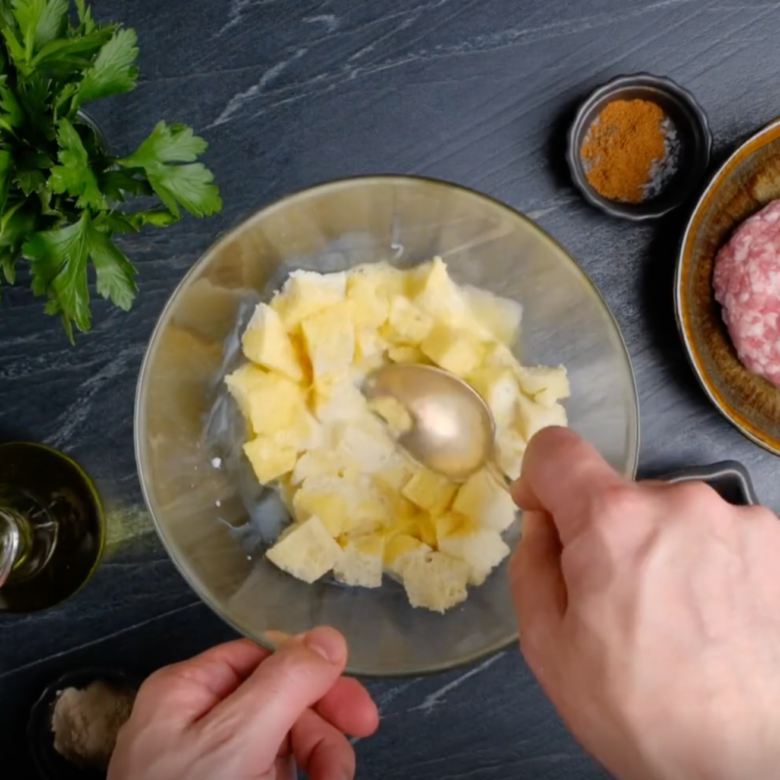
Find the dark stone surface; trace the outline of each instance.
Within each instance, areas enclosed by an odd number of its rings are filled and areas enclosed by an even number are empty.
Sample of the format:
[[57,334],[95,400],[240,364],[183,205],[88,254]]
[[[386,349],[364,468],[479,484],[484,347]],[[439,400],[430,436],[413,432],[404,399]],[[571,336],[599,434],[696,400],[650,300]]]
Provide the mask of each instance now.
[[[73,454],[97,480],[109,506],[112,543],[100,572],[84,592],[57,611],[0,620],[0,742],[4,777],[26,777],[23,725],[34,698],[59,673],[88,664],[108,664],[143,673],[230,637],[232,632],[201,604],[175,570],[151,531],[137,483],[132,446],[133,401],[137,372],[156,318],[177,282],[218,233],[286,193],[330,178],[370,172],[416,173],[450,179],[484,191],[529,214],[571,251],[601,289],[619,321],[634,361],[642,408],[642,474],[732,457],[748,465],[763,503],[780,510],[778,460],[742,438],[706,401],[684,359],[672,316],[671,278],[684,214],[646,227],[611,220],[585,206],[569,186],[562,161],[565,120],[580,97],[613,75],[644,70],[673,77],[695,93],[710,115],[719,161],[735,143],[775,116],[780,72],[780,3],[730,0],[484,0],[331,0],[100,0],[95,13],[138,28],[143,79],[137,91],[99,106],[94,112],[117,151],[130,150],[160,118],[190,123],[212,143],[208,158],[227,204],[221,217],[129,238],[125,249],[140,269],[141,295],[130,315],[95,301],[95,331],[69,348],[57,321],[43,316],[42,305],[21,285],[7,296],[0,314],[0,440],[23,438],[48,442]],[[605,774],[577,748],[536,686],[516,651],[512,650],[470,668],[434,677],[372,684],[384,719],[378,736],[357,744],[359,778],[507,778],[594,780]]]

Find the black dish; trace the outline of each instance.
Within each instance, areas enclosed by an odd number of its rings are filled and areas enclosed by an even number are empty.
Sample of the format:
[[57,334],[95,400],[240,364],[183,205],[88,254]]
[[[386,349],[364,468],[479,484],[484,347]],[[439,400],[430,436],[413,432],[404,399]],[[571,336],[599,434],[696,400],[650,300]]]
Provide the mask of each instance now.
[[[568,134],[567,159],[574,184],[590,204],[613,216],[637,221],[661,217],[684,203],[696,193],[706,173],[711,153],[712,141],[707,115],[691,93],[667,78],[642,73],[617,78],[595,90],[580,107]],[[682,145],[680,168],[661,193],[655,197],[636,204],[607,199],[598,194],[588,183],[580,151],[590,126],[605,106],[616,99],[638,99],[651,101],[660,106],[676,126]]]
[[27,726],[27,739],[31,760],[41,780],[105,780],[106,772],[94,769],[81,769],[60,755],[54,748],[54,735],[51,729],[51,724],[53,709],[59,694],[63,690],[70,687],[82,689],[95,681],[103,681],[116,687],[137,689],[138,681],[123,672],[98,668],[87,668],[67,673],[46,688],[32,708]]

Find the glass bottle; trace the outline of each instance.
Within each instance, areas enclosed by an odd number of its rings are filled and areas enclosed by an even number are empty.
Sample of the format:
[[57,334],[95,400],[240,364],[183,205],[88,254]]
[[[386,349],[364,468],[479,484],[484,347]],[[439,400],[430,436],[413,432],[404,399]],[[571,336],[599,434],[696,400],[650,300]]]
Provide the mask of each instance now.
[[53,606],[76,592],[89,578],[97,566],[104,543],[104,521],[100,500],[90,480],[74,461],[46,446],[26,443],[0,444],[0,612],[28,612]]

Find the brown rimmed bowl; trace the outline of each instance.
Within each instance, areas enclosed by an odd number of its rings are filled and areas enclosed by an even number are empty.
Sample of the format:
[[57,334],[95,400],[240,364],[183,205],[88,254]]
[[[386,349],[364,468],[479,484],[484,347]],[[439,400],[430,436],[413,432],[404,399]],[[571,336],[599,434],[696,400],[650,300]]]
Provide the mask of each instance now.
[[739,360],[722,319],[720,305],[715,301],[712,281],[715,258],[721,247],[728,241],[736,227],[771,201],[780,198],[780,119],[776,119],[739,147],[714,176],[702,195],[686,228],[678,261],[675,284],[675,306],[679,330],[693,368],[704,390],[720,412],[748,438],[773,453],[780,455],[780,390],[764,379],[749,372]]

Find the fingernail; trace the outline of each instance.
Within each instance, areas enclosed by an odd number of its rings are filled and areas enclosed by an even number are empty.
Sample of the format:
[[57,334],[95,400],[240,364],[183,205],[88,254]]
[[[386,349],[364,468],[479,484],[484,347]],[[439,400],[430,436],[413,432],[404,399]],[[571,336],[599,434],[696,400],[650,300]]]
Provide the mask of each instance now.
[[321,629],[316,629],[308,633],[304,639],[304,643],[312,650],[320,655],[326,660],[331,663],[341,663],[345,654],[344,640],[335,630],[323,628]]

